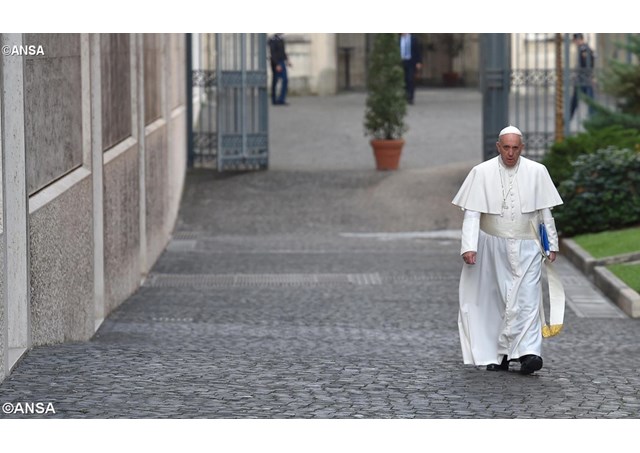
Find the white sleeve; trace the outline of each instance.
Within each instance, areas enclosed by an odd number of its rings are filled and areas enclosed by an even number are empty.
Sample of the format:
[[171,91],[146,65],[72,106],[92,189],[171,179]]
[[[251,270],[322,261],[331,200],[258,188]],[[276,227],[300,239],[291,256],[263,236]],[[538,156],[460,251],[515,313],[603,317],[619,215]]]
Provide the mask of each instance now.
[[546,227],[549,243],[549,247],[550,251],[559,252],[559,247],[558,234],[556,228],[554,219],[549,208],[545,208],[541,210],[542,214],[543,221]]
[[479,226],[481,213],[476,211],[465,210],[462,230],[461,251],[461,255],[468,251],[477,251],[479,232]]

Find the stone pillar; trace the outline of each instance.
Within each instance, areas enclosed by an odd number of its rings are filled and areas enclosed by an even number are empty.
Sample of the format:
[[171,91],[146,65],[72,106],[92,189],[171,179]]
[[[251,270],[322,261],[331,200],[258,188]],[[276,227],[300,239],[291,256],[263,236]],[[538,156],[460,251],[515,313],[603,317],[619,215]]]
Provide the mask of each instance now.
[[[170,96],[172,86],[172,82],[170,68],[171,56],[171,37],[169,33],[164,33],[160,36],[161,54],[161,78],[161,105],[162,115],[165,119],[165,139],[164,158],[167,163],[171,161],[170,156],[172,151],[171,146],[172,142],[171,137],[171,127],[172,123],[171,119]],[[171,236],[171,224],[169,220],[169,210],[171,194],[171,187],[169,174],[171,170],[170,165],[163,166],[163,178],[166,187],[163,211],[162,226],[162,234],[166,241]],[[165,243],[162,248],[167,245]],[[147,272],[144,272],[145,277]]]
[[510,34],[494,33],[492,34],[482,34],[480,51],[481,59],[481,84],[483,109],[482,124],[483,132],[482,155],[484,161],[496,155],[496,149],[495,144],[499,131],[509,123],[509,103],[511,55]]
[[104,240],[104,203],[103,180],[103,152],[102,129],[101,46],[99,34],[91,34],[90,39],[91,117],[91,150],[92,154],[91,165],[93,188],[94,269],[95,330],[97,330],[104,319],[105,315]]
[[336,94],[337,90],[337,53],[336,34],[311,34],[311,86],[313,91],[319,96]]
[[[31,345],[30,316],[29,235],[27,183],[26,178],[26,157],[24,107],[24,56],[2,56],[2,73],[0,78],[2,86],[2,99],[0,116],[2,139],[2,165],[4,241],[4,265],[5,275],[4,296],[4,314],[5,324],[2,356],[4,375],[8,374],[15,363]],[[21,46],[23,42],[23,34],[2,34],[1,46]]]
[[142,276],[146,275],[148,271],[147,257],[146,210],[146,180],[145,123],[144,61],[144,39],[142,34],[131,34],[132,62],[132,83],[133,87],[132,92],[133,97],[132,120],[132,130],[138,144],[139,168],[139,184],[140,188],[139,199],[139,207],[140,257],[140,269]]

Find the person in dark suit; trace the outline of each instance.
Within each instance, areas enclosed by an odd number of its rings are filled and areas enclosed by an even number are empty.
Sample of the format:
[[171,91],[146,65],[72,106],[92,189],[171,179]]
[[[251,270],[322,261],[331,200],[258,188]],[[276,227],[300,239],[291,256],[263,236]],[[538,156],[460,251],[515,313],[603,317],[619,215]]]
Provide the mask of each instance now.
[[[286,99],[288,88],[288,81],[287,66],[291,66],[286,53],[285,44],[281,33],[276,33],[268,40],[268,44],[270,52],[270,60],[272,72],[272,77],[271,96],[273,105],[287,105]],[[278,96],[277,91],[278,82],[280,82],[280,91]]]
[[414,104],[415,80],[415,74],[416,70],[420,70],[422,66],[422,50],[418,39],[415,35],[408,33],[400,33],[400,50],[404,72],[407,100],[409,104]]
[[[580,91],[589,98],[594,99],[594,87],[593,83],[595,60],[595,56],[593,51],[586,42],[582,33],[573,34],[573,41],[577,48],[578,60],[578,67],[576,71],[576,79],[573,94],[570,103],[570,119],[572,119],[578,106],[579,97],[578,92]],[[594,113],[593,107],[589,104],[589,116]]]

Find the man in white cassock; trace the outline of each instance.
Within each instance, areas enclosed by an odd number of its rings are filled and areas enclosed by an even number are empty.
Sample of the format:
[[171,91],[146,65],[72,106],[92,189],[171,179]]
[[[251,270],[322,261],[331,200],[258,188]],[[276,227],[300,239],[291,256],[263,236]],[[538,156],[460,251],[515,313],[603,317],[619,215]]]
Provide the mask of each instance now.
[[563,203],[545,166],[520,155],[524,147],[521,130],[509,125],[501,131],[496,144],[499,155],[476,166],[469,173],[452,203],[464,210],[461,246],[461,255],[464,262],[459,287],[459,309],[458,324],[464,364],[485,366],[490,371],[509,370],[509,361],[520,361],[520,373],[530,374],[542,368],[542,329],[544,322],[541,279],[543,256],[535,227],[542,222],[546,226],[549,240],[548,260],[554,262],[558,249],[558,235],[550,209]]

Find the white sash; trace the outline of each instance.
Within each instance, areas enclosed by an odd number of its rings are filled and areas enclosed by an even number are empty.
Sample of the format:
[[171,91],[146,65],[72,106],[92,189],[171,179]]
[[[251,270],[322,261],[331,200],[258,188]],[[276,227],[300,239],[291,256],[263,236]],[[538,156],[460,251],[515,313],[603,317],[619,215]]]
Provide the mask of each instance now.
[[552,263],[549,259],[544,250],[541,243],[537,226],[538,216],[528,222],[521,222],[509,223],[508,226],[500,224],[499,220],[496,216],[486,215],[482,215],[480,222],[480,229],[486,233],[495,236],[519,239],[535,240],[539,247],[545,264],[549,289],[550,308],[549,321],[547,325],[543,302],[540,302],[540,315],[542,326],[542,335],[546,338],[557,335],[562,330],[565,308],[565,294],[563,285]]
[[562,330],[565,308],[565,294],[563,285],[551,262],[543,249],[539,236],[537,227],[533,220],[531,220],[531,227],[535,234],[535,239],[541,251],[546,266],[549,289],[550,307],[549,324],[547,324],[543,305],[541,300],[540,314],[542,325],[542,334],[545,338],[557,335]]

